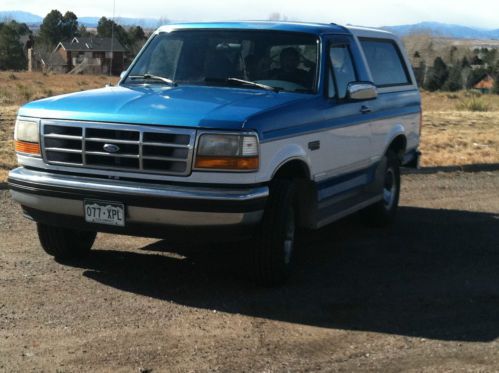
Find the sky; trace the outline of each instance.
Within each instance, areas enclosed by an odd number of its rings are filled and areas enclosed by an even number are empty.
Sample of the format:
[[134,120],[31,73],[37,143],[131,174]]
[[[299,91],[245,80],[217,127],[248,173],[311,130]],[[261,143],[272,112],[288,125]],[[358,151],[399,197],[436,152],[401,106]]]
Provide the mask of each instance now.
[[[318,22],[330,22],[369,26],[383,26],[418,23],[424,21],[434,21],[490,29],[499,29],[499,0],[493,0],[416,0],[408,1],[376,0],[352,0],[348,1],[320,0],[211,0],[207,1],[197,0],[116,0],[115,17],[153,18],[162,18],[178,21],[248,20],[256,20],[267,19],[271,13],[277,12],[291,20]],[[44,16],[52,9],[57,9],[64,13],[68,9],[80,16],[111,16],[113,12],[113,0],[87,0],[71,2],[64,0],[0,0],[0,10],[21,10]]]

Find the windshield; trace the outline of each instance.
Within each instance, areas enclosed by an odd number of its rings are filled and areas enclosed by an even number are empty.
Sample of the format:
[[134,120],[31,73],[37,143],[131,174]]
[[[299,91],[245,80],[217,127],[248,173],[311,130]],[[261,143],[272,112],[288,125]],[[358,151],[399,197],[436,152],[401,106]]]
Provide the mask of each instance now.
[[163,83],[158,79],[139,79],[145,75],[167,78],[179,84],[222,85],[230,87],[242,86],[253,89],[262,89],[262,86],[247,84],[253,82],[280,90],[311,93],[315,91],[317,76],[317,68],[319,41],[314,35],[291,32],[269,31],[222,30],[180,30],[167,33],[161,33],[154,37],[131,70],[124,84],[142,84],[146,83],[157,84]]

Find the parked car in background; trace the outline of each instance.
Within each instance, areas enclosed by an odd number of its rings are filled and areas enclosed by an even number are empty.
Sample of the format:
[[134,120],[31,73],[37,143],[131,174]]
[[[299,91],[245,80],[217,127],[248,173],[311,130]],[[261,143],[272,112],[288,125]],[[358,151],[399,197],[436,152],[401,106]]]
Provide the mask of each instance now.
[[88,253],[98,232],[205,240],[251,237],[252,270],[256,281],[267,286],[282,283],[290,273],[297,229],[318,229],[358,210],[374,225],[384,225],[394,221],[400,194],[400,166],[417,167],[421,122],[421,100],[413,73],[401,43],[391,33],[372,29],[325,24],[257,22],[181,24],[161,27],[152,36],[116,86],[49,98],[29,103],[20,109],[16,124],[16,149],[20,166],[9,173],[9,183],[12,195],[27,216],[36,221],[41,244],[47,253],[59,259],[78,258]]

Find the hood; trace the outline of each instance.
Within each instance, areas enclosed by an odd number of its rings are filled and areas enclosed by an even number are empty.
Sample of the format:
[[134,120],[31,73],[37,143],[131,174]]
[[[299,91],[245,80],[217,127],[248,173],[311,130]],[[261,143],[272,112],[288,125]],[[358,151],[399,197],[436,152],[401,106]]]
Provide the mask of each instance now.
[[282,92],[278,93],[259,90],[220,87],[192,86],[166,87],[161,85],[150,85],[146,86],[121,86],[109,87],[53,97],[32,102],[27,104],[20,109],[19,115],[49,119],[58,119],[90,121],[194,127],[226,129],[240,129],[246,120],[252,116],[278,107],[285,106],[300,100],[306,99],[309,95]]

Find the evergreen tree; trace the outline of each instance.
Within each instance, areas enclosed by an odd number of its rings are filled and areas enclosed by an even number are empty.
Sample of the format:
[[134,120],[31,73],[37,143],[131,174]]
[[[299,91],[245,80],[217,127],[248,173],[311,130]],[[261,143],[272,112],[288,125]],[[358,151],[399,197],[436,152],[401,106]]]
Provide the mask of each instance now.
[[441,57],[437,57],[434,61],[433,67],[429,70],[424,86],[426,90],[432,91],[436,91],[441,89],[448,77],[449,73],[448,68],[444,61],[443,61]]
[[40,29],[39,36],[42,42],[50,46],[54,46],[62,40],[63,36],[62,31],[63,15],[57,10],[53,10],[48,13],[41,24]]
[[144,44],[146,40],[146,36],[144,30],[139,26],[134,26],[136,27],[131,27],[128,31],[128,37],[130,42],[129,51],[134,55],[136,55],[140,50]]
[[98,23],[97,32],[98,36],[103,37],[111,37],[114,33],[114,35],[124,47],[128,49],[130,46],[130,41],[129,36],[127,32],[123,27],[112,20],[105,17],[101,17]]
[[78,32],[78,19],[76,15],[72,12],[71,11],[67,11],[62,18],[60,27],[61,29],[61,36],[64,40],[68,40],[73,38]]
[[450,68],[449,71],[448,77],[442,88],[442,90],[453,92],[461,90],[463,88],[462,71],[461,66],[457,65]]
[[497,94],[499,94],[499,74],[495,76],[495,80],[494,85],[492,91],[492,93]]
[[0,70],[21,70],[26,68],[26,57],[22,43],[20,41],[20,30],[25,29],[20,24],[14,21],[7,23],[0,23]]
[[143,42],[146,38],[144,30],[139,26],[134,26],[129,29],[128,32],[129,39],[131,44],[134,44],[138,42]]
[[78,29],[76,32],[76,36],[83,37],[89,37],[93,35],[90,31],[88,31],[86,27],[84,25],[80,25],[78,28]]

